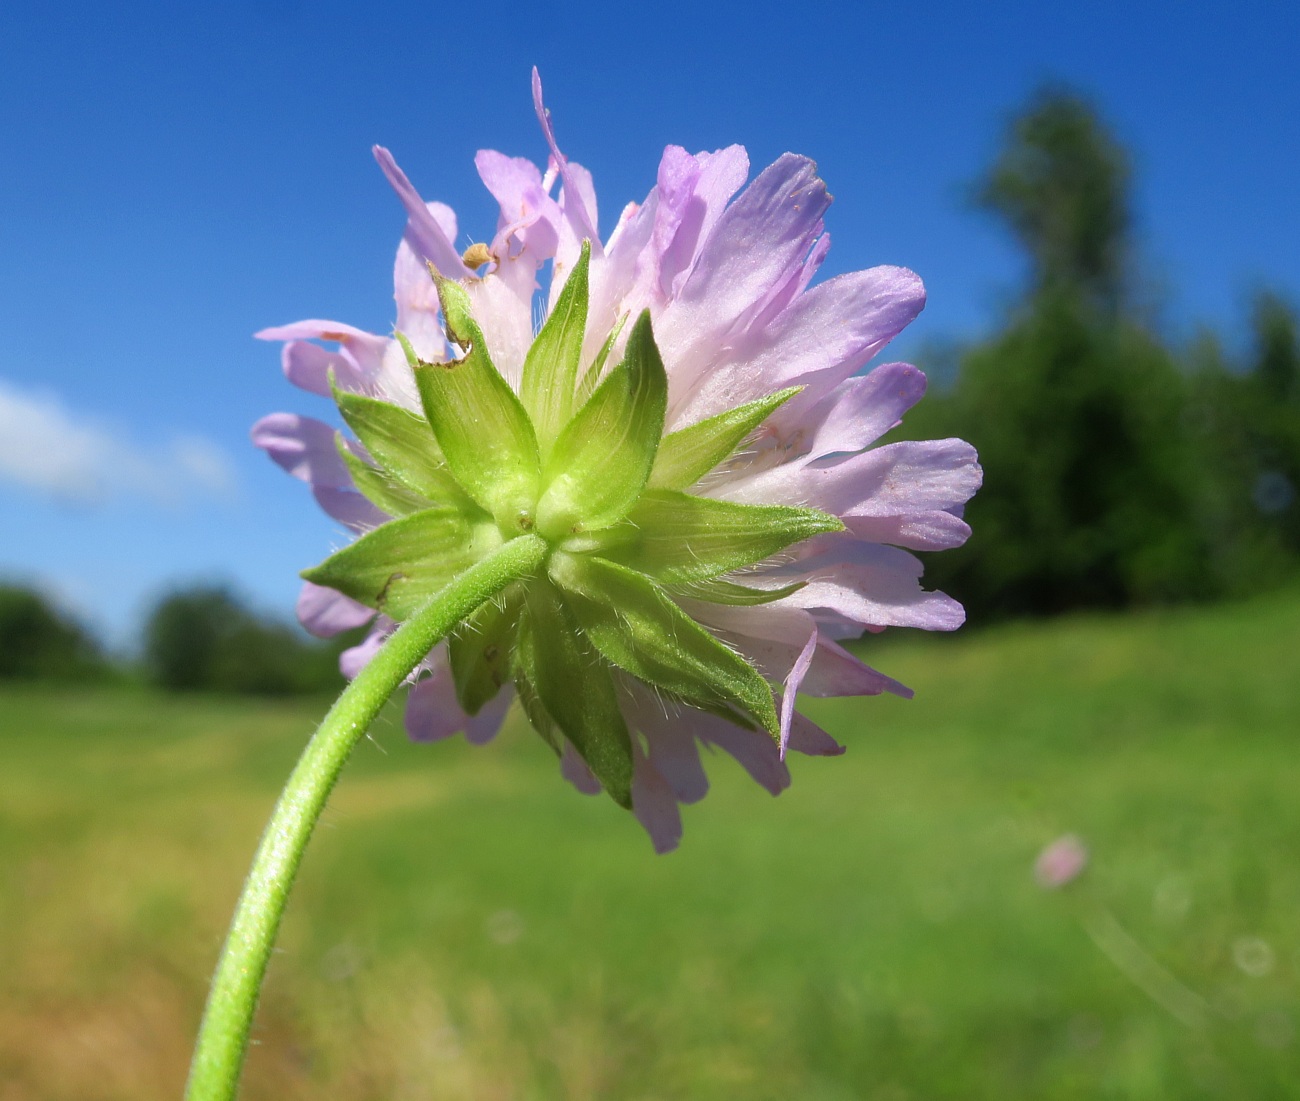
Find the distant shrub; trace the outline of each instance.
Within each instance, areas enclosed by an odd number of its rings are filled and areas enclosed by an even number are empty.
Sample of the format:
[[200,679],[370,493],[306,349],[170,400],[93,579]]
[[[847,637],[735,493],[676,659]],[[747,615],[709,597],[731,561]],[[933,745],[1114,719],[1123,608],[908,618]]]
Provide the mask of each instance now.
[[41,594],[22,586],[0,586],[0,678],[59,680],[70,680],[102,675],[107,668],[98,645],[83,627],[59,611]]
[[222,586],[197,586],[173,591],[158,602],[147,619],[144,634],[144,664],[150,681],[166,689],[273,695],[338,689],[343,682],[336,665],[340,646],[312,641],[290,624],[256,613]]

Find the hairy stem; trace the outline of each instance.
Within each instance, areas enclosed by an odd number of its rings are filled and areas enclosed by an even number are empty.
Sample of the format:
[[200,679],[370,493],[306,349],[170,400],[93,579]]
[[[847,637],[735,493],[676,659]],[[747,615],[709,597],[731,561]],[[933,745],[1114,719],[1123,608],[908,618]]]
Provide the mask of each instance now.
[[456,579],[402,625],[338,698],[305,749],[277,803],[259,845],[213,979],[192,1062],[186,1101],[231,1101],[235,1096],[258,995],[288,895],[312,830],[350,752],[399,685],[434,646],[470,613],[515,581],[535,573],[544,559],[547,544],[535,534],[511,540]]

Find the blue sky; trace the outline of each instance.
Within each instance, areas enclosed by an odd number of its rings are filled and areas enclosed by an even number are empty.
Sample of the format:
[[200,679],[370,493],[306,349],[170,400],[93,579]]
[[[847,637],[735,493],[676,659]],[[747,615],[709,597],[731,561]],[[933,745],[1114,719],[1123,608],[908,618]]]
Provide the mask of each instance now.
[[969,338],[992,329],[1020,274],[1016,255],[998,228],[966,206],[967,187],[993,154],[1006,119],[1042,80],[1060,79],[1090,94],[1135,159],[1139,235],[1173,336],[1206,322],[1240,341],[1244,296],[1262,282],[1300,299],[1300,9],[1284,3],[1047,5],[1027,2],[806,5],[667,0],[636,12],[611,4],[365,4],[276,0],[205,5],[6,2],[0,37],[0,576],[40,583],[117,641],[126,640],[148,601],[169,582],[225,577],[269,609],[290,609],[299,571],[343,540],[302,488],[248,445],[248,426],[266,411],[326,412],[281,378],[277,348],[251,340],[253,330],[313,315],[385,332],[391,325],[391,260],[405,219],[368,152],[373,142],[388,145],[421,191],[458,209],[464,240],[490,238],[496,208],[477,181],[471,158],[481,146],[545,160],[529,97],[529,68],[539,65],[563,150],[595,173],[605,232],[625,201],[644,197],[665,143],[705,150],[742,142],[757,168],[788,149],[815,156],[832,190],[830,274],[886,262],[913,267],[929,286],[929,308],[890,353],[897,359],[932,339]]

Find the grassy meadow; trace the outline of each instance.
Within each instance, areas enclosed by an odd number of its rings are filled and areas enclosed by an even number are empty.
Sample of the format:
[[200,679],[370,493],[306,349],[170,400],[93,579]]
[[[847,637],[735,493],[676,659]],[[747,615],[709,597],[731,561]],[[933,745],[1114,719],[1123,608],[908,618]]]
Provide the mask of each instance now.
[[[357,751],[307,857],[262,1002],[242,1096],[250,1101],[803,1099],[807,1100],[1300,1098],[1300,592],[1248,604],[1014,626],[952,638],[887,637],[866,643],[867,658],[916,688],[917,700],[810,701],[807,710],[850,747],[840,760],[793,759],[794,786],[774,801],[726,758],[711,762],[714,791],[687,815],[682,850],[658,859],[629,815],[567,787],[544,745],[513,722],[494,746],[409,746],[394,712]],[[129,690],[74,692],[0,686],[0,1101],[147,1101],[179,1097],[207,980],[247,862],[279,786],[327,701],[266,702],[157,696]],[[1043,844],[1071,831],[1093,850],[1088,872],[1062,892],[1037,887],[1031,865]]]

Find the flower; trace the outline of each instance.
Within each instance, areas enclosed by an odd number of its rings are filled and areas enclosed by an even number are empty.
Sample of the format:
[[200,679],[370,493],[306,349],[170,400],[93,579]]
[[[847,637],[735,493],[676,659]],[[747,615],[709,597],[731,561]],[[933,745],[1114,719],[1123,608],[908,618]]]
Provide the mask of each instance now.
[[[275,413],[254,426],[253,439],[282,467],[309,484],[322,509],[361,538],[306,574],[297,614],[308,630],[323,637],[370,622],[370,635],[341,658],[344,674],[354,677],[405,615],[467,565],[523,531],[538,531],[553,548],[544,577],[517,584],[469,618],[419,666],[408,698],[405,723],[412,738],[491,740],[516,694],[537,731],[558,751],[563,774],[583,792],[606,790],[632,809],[661,853],[678,844],[680,807],[707,792],[699,747],[725,750],[774,795],[789,784],[785,750],[836,756],[844,748],[794,708],[796,692],[820,696],[911,694],[902,684],[860,662],[840,641],[896,625],[951,631],[965,618],[958,602],[922,588],[916,551],[957,547],[970,534],[960,512],[981,481],[974,449],[959,439],[874,445],[925,392],[918,369],[898,362],[856,373],[922,310],[924,286],[910,270],[883,266],[810,284],[830,246],[822,221],[831,199],[811,160],[786,153],[747,185],[748,157],[740,146],[695,155],[668,146],[649,196],[624,208],[609,238],[599,238],[592,176],[560,153],[534,70],[533,100],[550,155],[545,173],[529,161],[481,150],[475,165],[501,210],[493,240],[456,252],[456,214],[422,199],[385,148],[373,152],[409,217],[395,262],[396,335],[388,338],[320,319],[262,331],[259,338],[284,341],[283,370],[296,386],[336,400],[354,439],[315,419]],[[552,266],[543,327],[534,334],[535,293],[544,265]]]
[[1089,859],[1088,849],[1078,835],[1066,834],[1049,843],[1040,853],[1035,862],[1034,873],[1038,884],[1045,889],[1058,889],[1073,881],[1085,870]]

